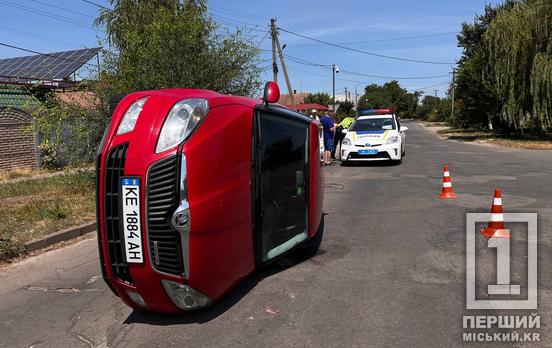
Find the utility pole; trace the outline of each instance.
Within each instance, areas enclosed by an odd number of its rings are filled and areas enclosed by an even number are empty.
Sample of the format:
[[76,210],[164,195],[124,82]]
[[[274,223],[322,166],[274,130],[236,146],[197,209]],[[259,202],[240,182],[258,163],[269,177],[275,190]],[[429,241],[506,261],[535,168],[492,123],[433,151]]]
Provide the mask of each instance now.
[[332,69],[333,87],[333,93],[332,106],[332,110],[335,111],[335,105],[336,101],[335,96],[335,78],[336,70],[339,71],[336,65],[334,64],[332,65]]
[[273,75],[273,81],[278,84],[278,69],[276,55],[276,39],[277,35],[276,26],[276,18],[271,18],[271,22],[270,26],[271,30],[272,46],[272,53]]
[[451,121],[455,120],[454,119],[455,99],[455,79],[456,69],[453,68],[452,86],[451,105]]
[[[277,31],[276,32],[275,38],[275,42],[279,55],[281,64],[286,82],[292,105],[294,107],[296,106],[294,97],[294,93],[291,84],[286,67],[282,49],[280,45],[280,44]],[[275,18],[273,23],[275,28]]]
[[349,101],[348,100],[348,96],[347,87],[345,87],[345,102]]

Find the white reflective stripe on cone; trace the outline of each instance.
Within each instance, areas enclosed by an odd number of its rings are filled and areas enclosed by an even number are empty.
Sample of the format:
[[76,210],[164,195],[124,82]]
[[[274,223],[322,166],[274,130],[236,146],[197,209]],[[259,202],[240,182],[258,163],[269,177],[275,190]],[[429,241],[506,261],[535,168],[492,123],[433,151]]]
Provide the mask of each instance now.
[[493,205],[502,205],[502,201],[501,198],[494,198],[493,203]]
[[452,186],[451,182],[443,182],[443,186],[444,188],[448,188],[452,187]]
[[444,177],[450,177],[450,175],[449,171],[445,171],[444,173]]
[[491,214],[490,221],[495,222],[501,222],[505,219],[504,218],[502,213],[498,213],[494,214]]

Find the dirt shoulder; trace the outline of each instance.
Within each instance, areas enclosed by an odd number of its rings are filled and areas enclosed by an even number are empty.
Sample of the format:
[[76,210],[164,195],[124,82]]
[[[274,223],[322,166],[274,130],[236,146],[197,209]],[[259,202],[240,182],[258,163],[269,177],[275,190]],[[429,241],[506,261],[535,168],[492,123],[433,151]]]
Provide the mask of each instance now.
[[53,176],[28,178],[23,181],[0,183],[0,245],[0,261],[9,260],[26,252],[25,243],[57,231],[95,221],[95,172],[88,170],[82,170]]
[[521,136],[510,136],[491,131],[458,129],[448,126],[444,123],[440,122],[430,122],[418,121],[418,123],[439,136],[445,139],[463,142],[469,142],[479,144],[494,145],[504,147],[523,149],[542,150],[552,150],[552,140],[539,140]]

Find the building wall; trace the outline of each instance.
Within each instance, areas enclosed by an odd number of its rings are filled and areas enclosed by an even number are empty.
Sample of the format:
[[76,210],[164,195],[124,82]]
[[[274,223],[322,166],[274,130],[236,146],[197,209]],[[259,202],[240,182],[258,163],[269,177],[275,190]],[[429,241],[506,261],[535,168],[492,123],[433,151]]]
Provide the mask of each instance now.
[[30,124],[30,116],[21,110],[13,108],[0,108],[0,170],[20,168],[37,168],[37,153],[36,149],[35,136],[27,130]]

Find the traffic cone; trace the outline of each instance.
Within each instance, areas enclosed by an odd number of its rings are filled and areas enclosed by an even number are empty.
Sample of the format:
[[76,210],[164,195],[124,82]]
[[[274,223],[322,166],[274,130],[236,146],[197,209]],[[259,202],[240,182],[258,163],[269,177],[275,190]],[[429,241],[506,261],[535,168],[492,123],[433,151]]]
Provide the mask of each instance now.
[[501,189],[495,189],[494,197],[493,202],[491,209],[491,216],[487,228],[481,230],[480,233],[487,238],[495,237],[506,238],[510,238],[510,234],[508,230],[505,229],[503,213],[503,208],[501,194]]
[[449,170],[448,165],[445,165],[444,168],[442,191],[439,195],[440,200],[441,199],[454,199],[458,196],[454,193],[452,186],[452,184]]

